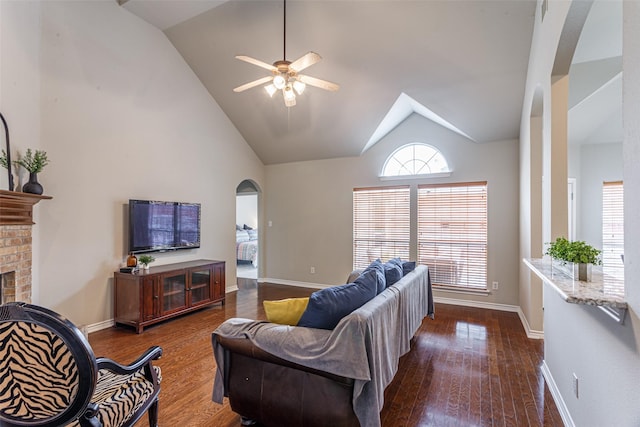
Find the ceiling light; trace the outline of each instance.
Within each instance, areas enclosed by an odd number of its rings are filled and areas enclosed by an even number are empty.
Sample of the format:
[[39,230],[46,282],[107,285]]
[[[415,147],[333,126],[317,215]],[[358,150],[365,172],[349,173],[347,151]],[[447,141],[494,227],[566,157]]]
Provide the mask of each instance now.
[[283,95],[285,103],[288,107],[291,106],[295,105],[295,99],[296,97],[291,84],[287,84],[285,88],[283,90]]
[[264,87],[267,92],[271,98],[276,93],[278,89],[273,85],[275,84],[270,84]]
[[287,84],[283,90],[283,96],[285,104],[287,107],[291,107],[296,105],[296,97],[291,84]]
[[306,87],[305,83],[295,80],[293,83],[293,87],[296,92],[298,95],[302,95]]
[[242,92],[260,85],[267,84],[264,88],[272,98],[277,90],[282,90],[286,107],[294,106],[296,102],[295,95],[302,95],[307,85],[334,92],[339,89],[339,85],[331,82],[300,74],[300,72],[321,60],[320,55],[311,51],[292,62],[286,59],[286,0],[283,0],[283,59],[275,62],[271,65],[257,59],[244,55],[237,55],[235,58],[260,67],[270,71],[271,75],[264,77],[258,79],[234,88],[234,92]]
[[285,98],[284,100],[286,108],[287,107],[292,107],[296,105],[296,101],[295,97],[290,99]]
[[273,85],[274,85],[276,89],[282,89],[285,87],[286,83],[286,79],[280,74],[281,75],[276,75],[273,80]]

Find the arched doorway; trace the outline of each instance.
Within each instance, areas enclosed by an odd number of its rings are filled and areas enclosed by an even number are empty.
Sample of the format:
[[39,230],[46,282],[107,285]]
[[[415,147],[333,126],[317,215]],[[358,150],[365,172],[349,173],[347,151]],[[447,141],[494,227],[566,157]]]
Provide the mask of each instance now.
[[260,191],[258,185],[254,182],[250,180],[244,180],[236,188],[236,273],[238,288],[257,287],[259,257],[260,259],[259,207]]

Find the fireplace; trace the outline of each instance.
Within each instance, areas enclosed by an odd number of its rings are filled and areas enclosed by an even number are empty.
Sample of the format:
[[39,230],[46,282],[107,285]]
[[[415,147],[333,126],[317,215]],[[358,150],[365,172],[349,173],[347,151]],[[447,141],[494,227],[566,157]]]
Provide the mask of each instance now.
[[2,303],[16,301],[31,302],[31,289],[32,245],[31,226],[4,226],[0,225],[0,268]]
[[0,273],[0,304],[4,304],[5,302],[9,302],[10,296],[15,301],[15,271],[9,271],[11,272]]
[[32,206],[39,201],[50,197],[10,191],[0,190],[0,290],[2,303],[17,301],[30,303],[32,295],[32,227],[33,223],[32,216]]

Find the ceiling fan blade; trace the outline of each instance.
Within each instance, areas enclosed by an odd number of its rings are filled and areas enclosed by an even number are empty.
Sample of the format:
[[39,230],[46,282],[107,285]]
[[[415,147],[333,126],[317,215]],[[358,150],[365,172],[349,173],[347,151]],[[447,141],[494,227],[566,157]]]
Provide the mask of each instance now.
[[311,51],[296,60],[289,65],[288,67],[294,71],[299,72],[318,62],[322,59],[320,55]]
[[259,85],[269,82],[273,80],[273,76],[267,76],[269,77],[264,77],[237,87],[232,90],[235,92],[241,92]]
[[338,84],[323,80],[308,76],[304,75],[297,75],[297,79],[306,84],[333,92],[338,91],[339,87]]
[[273,72],[278,72],[278,69],[274,66],[248,56],[240,55],[236,55],[235,58],[249,63],[260,67],[264,68]]

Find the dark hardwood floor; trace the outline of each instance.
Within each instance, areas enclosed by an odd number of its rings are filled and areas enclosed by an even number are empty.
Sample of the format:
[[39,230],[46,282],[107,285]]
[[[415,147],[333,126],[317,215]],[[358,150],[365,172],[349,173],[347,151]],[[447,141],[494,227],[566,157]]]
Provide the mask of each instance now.
[[[385,404],[381,416],[383,426],[563,426],[562,421],[541,373],[543,341],[527,339],[517,314],[504,312],[440,304],[436,304],[436,320],[425,319],[413,340],[411,351],[400,359],[398,372],[385,393]],[[265,319],[261,301],[309,295],[312,290],[279,285],[262,284],[257,286],[247,281],[238,292],[229,293],[225,306],[218,305],[150,327],[139,335],[126,328],[111,328],[90,334],[89,340],[97,356],[106,356],[122,363],[130,363],[151,345],[160,345],[165,353],[157,363],[162,369],[163,382],[160,396],[159,427],[223,427],[240,425],[240,417],[233,413],[225,399],[224,406],[211,402],[215,366],[211,344],[211,332],[227,318],[238,317]],[[146,416],[136,425],[148,426]]]

